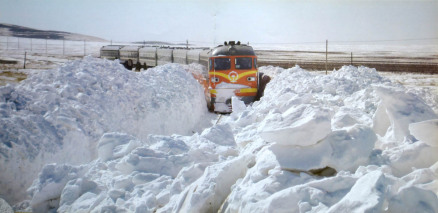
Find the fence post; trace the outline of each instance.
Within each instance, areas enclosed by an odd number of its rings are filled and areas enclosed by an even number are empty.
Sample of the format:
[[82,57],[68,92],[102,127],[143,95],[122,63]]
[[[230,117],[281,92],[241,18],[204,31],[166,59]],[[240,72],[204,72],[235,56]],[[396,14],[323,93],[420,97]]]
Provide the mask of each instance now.
[[24,60],[23,69],[26,69],[26,58],[27,52],[25,52]]
[[351,51],[351,65],[353,65],[353,53]]
[[328,55],[328,40],[326,40],[326,61],[325,65],[326,71],[326,76],[327,74],[327,70],[329,69],[327,69]]

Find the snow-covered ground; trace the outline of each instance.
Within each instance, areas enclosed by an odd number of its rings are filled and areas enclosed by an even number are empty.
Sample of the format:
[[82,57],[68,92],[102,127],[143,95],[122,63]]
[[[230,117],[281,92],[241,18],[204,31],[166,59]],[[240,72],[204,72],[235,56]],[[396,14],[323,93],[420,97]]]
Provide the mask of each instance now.
[[[2,197],[15,204],[15,208],[44,212],[55,210],[62,212],[112,211],[117,212],[208,212],[212,211],[233,212],[438,212],[438,155],[438,127],[436,82],[428,84],[414,78],[401,76],[394,80],[384,77],[371,68],[347,66],[328,75],[304,70],[298,67],[287,69],[275,67],[260,67],[261,71],[272,77],[261,100],[247,107],[237,100],[233,101],[233,113],[218,120],[218,116],[207,112],[202,86],[187,71],[200,72],[201,66],[169,64],[138,73],[127,71],[116,62],[86,57],[85,59],[71,62],[52,70],[31,72],[29,77],[20,83],[0,87],[1,138],[0,161]],[[411,86],[418,83],[429,87]],[[29,197],[24,196],[28,187]]]
[[[198,71],[203,67],[194,65],[186,66],[171,65],[154,69],[141,73],[130,72],[116,62],[88,57],[82,60],[71,62],[52,70],[29,73],[27,79],[18,84],[10,84],[0,88],[0,139],[1,143],[0,152],[0,177],[1,196],[12,202],[25,198],[25,190],[36,176],[44,164],[51,162],[77,164],[87,163],[98,156],[96,144],[104,134],[110,132],[122,132],[143,140],[147,139],[149,134],[173,134],[190,135],[206,126],[210,125],[210,116],[207,112],[203,87],[185,70]],[[197,114],[191,115],[194,110]]]

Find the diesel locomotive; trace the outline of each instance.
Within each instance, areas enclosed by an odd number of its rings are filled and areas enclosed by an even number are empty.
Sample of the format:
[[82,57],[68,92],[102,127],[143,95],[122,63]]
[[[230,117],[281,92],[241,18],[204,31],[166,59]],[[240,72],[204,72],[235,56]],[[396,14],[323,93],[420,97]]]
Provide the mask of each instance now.
[[252,47],[238,42],[230,41],[216,47],[211,51],[208,64],[209,87],[210,97],[210,105],[213,111],[221,113],[228,113],[232,111],[232,97],[235,96],[246,104],[253,102],[257,97],[259,86],[259,73],[257,67],[257,57]]

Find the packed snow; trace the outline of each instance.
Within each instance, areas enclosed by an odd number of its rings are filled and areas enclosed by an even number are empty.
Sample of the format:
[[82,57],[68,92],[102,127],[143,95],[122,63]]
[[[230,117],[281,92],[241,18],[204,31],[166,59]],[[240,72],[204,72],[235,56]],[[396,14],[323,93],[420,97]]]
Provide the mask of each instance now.
[[68,63],[56,69],[33,73],[20,84],[0,87],[0,137],[0,172],[0,197],[6,197],[9,202],[25,199],[25,190],[32,182],[45,164],[53,162],[77,165],[90,162],[98,157],[98,142],[104,140],[110,144],[101,149],[112,149],[110,140],[121,142],[121,137],[109,138],[105,133],[122,132],[142,140],[147,139],[149,134],[173,134],[190,135],[209,125],[208,117],[203,87],[188,72],[203,69],[200,65],[183,66],[174,64],[151,69],[147,72],[137,73],[129,71],[117,62],[86,57],[85,59]]
[[[3,186],[25,191],[30,179],[36,178],[28,189],[29,196],[27,200],[22,196],[15,197],[15,201],[23,200],[15,208],[43,212],[51,211],[68,212],[294,212],[438,212],[438,135],[438,116],[423,99],[437,95],[428,92],[414,93],[382,76],[373,68],[345,66],[329,75],[323,75],[306,71],[297,66],[293,68],[261,67],[260,70],[272,78],[261,100],[247,106],[236,98],[232,99],[233,113],[218,118],[207,112],[202,86],[186,71],[202,69],[195,65],[184,66],[173,64],[161,66],[138,73],[126,71],[116,62],[90,58],[65,64],[57,69],[35,74],[20,84],[1,87],[2,139],[1,176]],[[23,185],[11,186],[19,180]]]

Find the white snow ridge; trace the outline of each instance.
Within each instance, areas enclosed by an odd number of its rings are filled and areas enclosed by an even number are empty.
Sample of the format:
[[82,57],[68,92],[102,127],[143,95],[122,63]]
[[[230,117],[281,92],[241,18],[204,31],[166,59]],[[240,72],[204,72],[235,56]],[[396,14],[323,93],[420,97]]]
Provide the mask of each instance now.
[[[364,67],[345,66],[329,75],[314,74],[298,67],[283,69],[276,67],[260,67],[261,72],[270,73],[273,80],[268,84],[261,100],[245,107],[238,99],[233,99],[234,113],[221,118],[217,124],[212,125],[213,117],[207,113],[203,89],[186,70],[202,68],[195,65],[184,66],[173,64],[161,66],[138,73],[126,71],[115,62],[86,58],[53,70],[42,72],[15,86],[1,87],[2,161],[1,165],[2,185],[15,190],[21,187],[9,185],[22,180],[22,190],[39,170],[38,176],[28,190],[31,199],[15,205],[16,209],[25,209],[37,212],[187,212],[438,212],[438,177],[437,116],[421,98],[378,74],[376,70]],[[26,173],[27,177],[17,171],[20,165]],[[14,201],[25,200],[24,196],[17,196]]]
[[53,162],[77,165],[90,162],[98,156],[98,142],[104,143],[104,140],[113,140],[115,144],[123,142],[123,137],[108,139],[107,132],[122,132],[142,140],[146,140],[149,134],[174,134],[191,135],[210,123],[205,121],[206,112],[203,88],[185,69],[200,69],[196,66],[169,65],[139,73],[128,71],[117,62],[86,57],[82,60],[72,62],[53,70],[43,71],[28,77],[25,81],[17,85],[10,85],[0,88],[0,139],[2,143],[0,149],[0,194],[11,202],[24,199],[26,194],[24,187],[28,187],[37,176],[44,164]]

